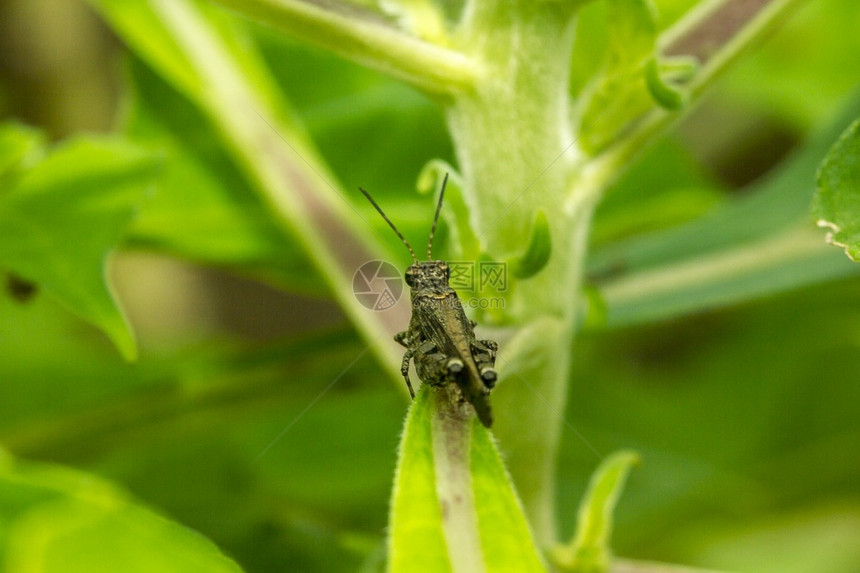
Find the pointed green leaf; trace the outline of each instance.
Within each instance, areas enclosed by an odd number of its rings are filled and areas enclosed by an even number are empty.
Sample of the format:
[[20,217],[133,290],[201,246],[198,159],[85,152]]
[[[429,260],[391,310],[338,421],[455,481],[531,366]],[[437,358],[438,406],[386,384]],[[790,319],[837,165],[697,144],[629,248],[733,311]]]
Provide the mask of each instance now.
[[536,214],[531,231],[529,243],[524,253],[518,258],[510,262],[513,276],[522,279],[526,279],[538,273],[548,262],[552,251],[551,236],[548,221],[544,210],[539,210]]
[[639,462],[639,456],[633,452],[618,452],[606,459],[593,475],[579,510],[576,533],[569,546],[558,548],[554,554],[559,565],[566,571],[581,573],[599,573],[608,571],[611,553],[609,545],[612,526],[612,515],[628,475],[633,465]]
[[13,187],[0,196],[0,267],[28,281],[36,283],[69,309],[105,332],[128,360],[136,356],[134,337],[110,289],[106,273],[107,256],[117,244],[157,170],[158,164],[151,154],[116,140],[89,138],[79,138],[61,146],[42,162],[20,174]]
[[813,211],[819,226],[829,229],[827,240],[831,244],[844,248],[847,255],[855,262],[860,261],[860,118],[844,132],[825,157],[818,171],[818,182]]
[[199,534],[135,504],[113,486],[91,475],[57,466],[17,462],[0,449],[0,562],[5,565],[4,571],[52,573],[106,573],[116,571],[133,573],[154,571],[183,573],[192,572],[209,573],[242,571],[239,566],[219,552],[213,544]]
[[472,458],[471,467],[476,510],[482,549],[487,571],[542,572],[545,568],[535,544],[521,505],[502,461],[491,433],[475,419],[472,426]]
[[[420,571],[465,571],[476,567],[488,573],[507,571],[528,573],[545,571],[520,505],[490,433],[473,418],[449,426],[439,404],[449,399],[445,390],[423,385],[409,412],[400,447],[389,528],[389,571],[394,573]],[[439,493],[446,497],[465,484],[473,499],[466,501],[456,495],[457,502],[447,500],[443,511]],[[463,538],[458,527],[468,527],[477,527],[478,544],[463,543]],[[453,483],[464,476],[472,483]],[[464,443],[468,452],[457,449]]]
[[662,78],[660,67],[656,58],[651,58],[646,65],[645,75],[646,79],[646,84],[653,98],[661,107],[672,110],[680,109],[685,103],[684,93],[680,90],[669,84]]

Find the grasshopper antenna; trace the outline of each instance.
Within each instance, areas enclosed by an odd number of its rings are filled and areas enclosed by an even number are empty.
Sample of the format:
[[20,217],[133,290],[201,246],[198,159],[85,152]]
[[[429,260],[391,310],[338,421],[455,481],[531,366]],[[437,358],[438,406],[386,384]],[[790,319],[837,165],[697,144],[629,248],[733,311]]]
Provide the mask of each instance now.
[[[383,218],[394,231],[408,249],[413,260],[417,265],[418,260],[411,246],[405,238],[392,222],[386,215],[381,208],[370,195],[367,191],[360,187],[359,189],[375,208]],[[437,211],[437,217],[438,215],[438,209]]]
[[428,260],[432,260],[432,246],[439,216],[444,196],[444,194],[448,178],[448,173],[446,173],[443,181],[439,199],[435,213],[434,219],[430,233],[428,244]]

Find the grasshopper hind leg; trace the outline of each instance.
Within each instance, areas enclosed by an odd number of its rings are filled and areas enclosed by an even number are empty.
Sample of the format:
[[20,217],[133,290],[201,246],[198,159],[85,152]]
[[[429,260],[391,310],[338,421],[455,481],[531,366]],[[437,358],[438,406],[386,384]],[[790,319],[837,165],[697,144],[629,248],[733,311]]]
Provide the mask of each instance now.
[[477,343],[485,347],[488,351],[490,356],[489,360],[492,365],[494,365],[497,351],[498,349],[498,343],[494,341],[490,340],[478,340]]
[[472,353],[480,372],[481,380],[488,389],[492,389],[495,385],[497,378],[497,374],[495,368],[495,362],[498,345],[495,341],[487,340],[477,340],[472,345]]

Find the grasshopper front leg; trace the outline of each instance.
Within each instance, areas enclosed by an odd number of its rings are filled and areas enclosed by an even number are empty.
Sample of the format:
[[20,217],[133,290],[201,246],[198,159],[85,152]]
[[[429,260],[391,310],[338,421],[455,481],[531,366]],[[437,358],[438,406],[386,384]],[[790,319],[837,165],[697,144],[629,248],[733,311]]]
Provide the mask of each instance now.
[[412,399],[416,398],[415,397],[415,393],[413,388],[411,382],[409,375],[409,363],[412,358],[414,353],[412,349],[407,349],[404,354],[401,366],[401,373],[405,380]]
[[473,356],[477,362],[494,366],[495,363],[498,346],[497,342],[490,340],[477,340],[472,343]]
[[403,331],[394,335],[394,340],[398,343],[406,348],[409,348],[408,331]]

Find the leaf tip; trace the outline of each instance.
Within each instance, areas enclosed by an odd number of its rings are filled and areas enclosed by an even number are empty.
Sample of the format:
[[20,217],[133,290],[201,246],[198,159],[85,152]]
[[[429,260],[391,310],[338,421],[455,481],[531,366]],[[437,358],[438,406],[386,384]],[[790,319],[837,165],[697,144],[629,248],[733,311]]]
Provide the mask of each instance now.
[[548,262],[552,251],[552,245],[549,225],[546,213],[540,209],[536,214],[532,227],[530,240],[524,253],[510,262],[512,273],[516,278],[525,279],[532,277],[542,270]]
[[685,105],[687,97],[685,92],[675,87],[663,79],[660,72],[660,67],[656,57],[650,59],[646,66],[645,73],[646,84],[651,95],[658,104],[665,109],[673,111],[680,109]]

